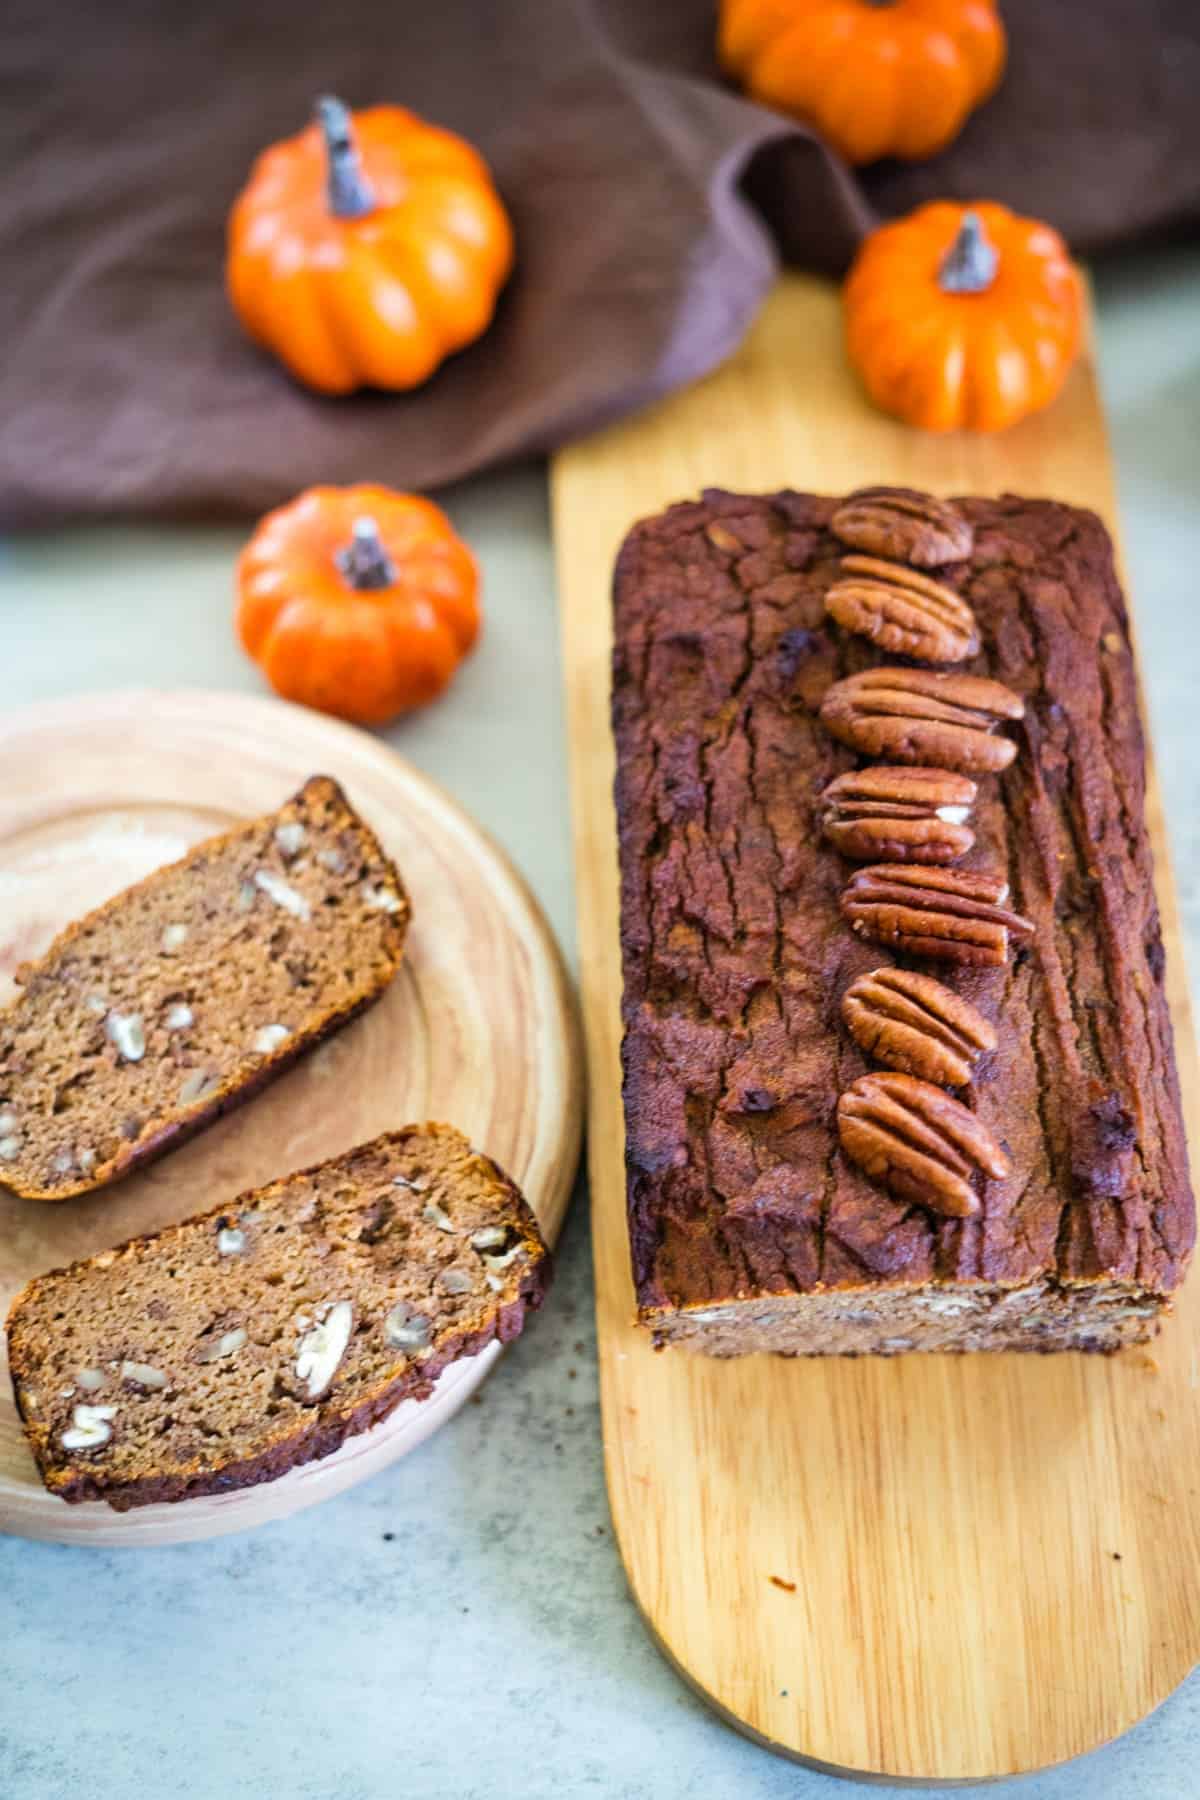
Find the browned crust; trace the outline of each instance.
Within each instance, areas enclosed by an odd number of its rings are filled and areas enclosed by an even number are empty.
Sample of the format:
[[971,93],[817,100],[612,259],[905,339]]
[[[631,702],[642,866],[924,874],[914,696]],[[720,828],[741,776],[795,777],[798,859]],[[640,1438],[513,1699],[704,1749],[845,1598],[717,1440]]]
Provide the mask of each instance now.
[[[44,1436],[22,1408],[20,1378],[23,1362],[19,1314],[48,1282],[67,1278],[96,1264],[97,1257],[85,1258],[32,1279],[13,1300],[7,1318],[12,1386],[25,1433],[46,1489],[71,1504],[101,1500],[116,1510],[229,1492],[279,1478],[293,1468],[329,1455],[350,1437],[386,1419],[404,1399],[427,1399],[443,1369],[497,1341],[505,1345],[521,1334],[527,1313],[541,1307],[552,1275],[552,1260],[534,1214],[514,1181],[488,1156],[478,1153],[515,1207],[530,1261],[515,1300],[498,1304],[474,1329],[444,1334],[431,1357],[372,1392],[356,1406],[344,1412],[316,1406],[311,1423],[255,1456],[232,1462],[220,1469],[197,1469],[194,1473],[107,1483],[101,1470],[49,1467]],[[116,1247],[117,1254],[165,1245],[187,1228],[261,1202],[286,1186],[344,1159],[341,1155],[294,1172],[158,1232],[137,1235]],[[400,1143],[410,1135],[448,1129],[432,1122],[387,1133],[343,1155]]]
[[817,839],[812,812],[822,790],[854,760],[819,727],[820,704],[831,683],[876,662],[874,652],[828,627],[823,602],[843,554],[828,527],[836,502],[801,493],[749,496],[713,491],[635,526],[617,559],[614,688],[624,967],[624,1060],[630,1236],[640,1319],[654,1330],[720,1302],[735,1306],[769,1296],[909,1292],[951,1283],[1001,1290],[1041,1279],[1060,1289],[1130,1291],[1161,1303],[1187,1270],[1195,1229],[1143,804],[1143,746],[1127,621],[1106,534],[1095,516],[1048,501],[959,500],[976,536],[973,555],[940,575],[974,606],[985,641],[968,671],[1007,682],[1027,704],[1012,768],[984,783],[968,869],[1005,866],[1020,910],[1036,918],[1036,936],[1005,968],[956,974],[955,986],[999,1028],[1000,1042],[972,1080],[971,1104],[1012,1152],[1011,1181],[986,1183],[979,1220],[940,1222],[878,1190],[839,1153],[833,1128],[836,1094],[871,1065],[837,1025],[841,993],[881,953],[847,932],[838,905],[848,866]]
[[[93,1192],[162,1157],[255,1096],[303,1057],[375,1003],[384,994],[400,967],[412,907],[397,868],[383,850],[375,833],[355,810],[334,778],[315,774],[276,812],[261,816],[264,822],[292,806],[325,797],[348,814],[383,867],[384,875],[402,904],[402,911],[385,917],[397,935],[389,965],[351,1004],[331,1009],[320,1023],[296,1034],[248,1074],[224,1081],[205,1104],[183,1116],[167,1117],[153,1134],[119,1150],[115,1156],[96,1166],[89,1178],[50,1190],[0,1178],[0,1186],[27,1200],[52,1204]],[[245,823],[194,845],[185,856],[161,867],[64,928],[36,963],[21,965],[16,973],[19,984],[39,965],[58,953],[93,923],[125,904],[130,896],[153,884],[168,870],[183,867],[198,856],[211,854],[245,829]]]

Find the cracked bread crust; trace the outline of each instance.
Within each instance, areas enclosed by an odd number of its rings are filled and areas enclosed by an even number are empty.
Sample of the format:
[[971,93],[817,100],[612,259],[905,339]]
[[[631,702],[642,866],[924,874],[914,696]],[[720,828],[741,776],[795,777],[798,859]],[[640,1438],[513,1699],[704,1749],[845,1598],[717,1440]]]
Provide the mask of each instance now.
[[[1002,680],[1026,701],[1015,761],[1003,775],[981,777],[974,848],[958,867],[1006,869],[1014,908],[1034,923],[1034,937],[1004,968],[956,969],[953,986],[995,1026],[999,1040],[962,1096],[1010,1155],[1011,1176],[983,1182],[978,1217],[943,1221],[876,1188],[837,1148],[836,1097],[871,1065],[838,1022],[846,986],[881,963],[926,968],[856,939],[838,909],[851,868],[820,838],[818,801],[824,786],[859,760],[821,728],[817,710],[830,683],[882,660],[824,619],[824,599],[845,551],[828,528],[837,500],[785,492],[764,498],[713,491],[634,527],[617,559],[613,715],[617,742],[629,1223],[639,1314],[658,1336],[724,1355],[770,1348],[792,1353],[932,1348],[1107,1348],[1146,1335],[1188,1265],[1195,1225],[1163,973],[1163,953],[1144,818],[1144,749],[1127,621],[1107,535],[1094,515],[1044,500],[960,500],[975,535],[971,557],[936,571],[975,611],[983,648],[963,669]],[[912,1302],[970,1298],[924,1335]],[[769,1307],[763,1301],[821,1295],[821,1307]],[[889,1326],[888,1310],[905,1312],[902,1337]]]

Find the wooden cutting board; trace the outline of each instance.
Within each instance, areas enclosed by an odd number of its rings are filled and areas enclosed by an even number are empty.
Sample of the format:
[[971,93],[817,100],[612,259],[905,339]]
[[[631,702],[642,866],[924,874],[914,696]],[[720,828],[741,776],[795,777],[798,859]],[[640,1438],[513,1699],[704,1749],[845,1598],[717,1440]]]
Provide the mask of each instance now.
[[[447,796],[373,737],[277,700],[196,692],[112,694],[32,707],[0,723],[0,1006],[11,998],[16,964],[39,953],[62,925],[214,832],[275,807],[314,772],[337,777],[397,861],[414,905],[402,970],[381,1001],[247,1105],[151,1168],[93,1196],[56,1205],[30,1203],[0,1192],[0,1311],[32,1275],[207,1208],[289,1170],[303,1167],[404,1123],[436,1118],[455,1124],[516,1177],[552,1243],[563,1219],[577,1158],[582,1110],[582,1065],[570,992],[554,942],[535,902],[504,856]],[[0,1344],[0,1529],[45,1539],[138,1545],[209,1537],[288,1514],[354,1485],[417,1445],[469,1399],[500,1353],[498,1344],[446,1371],[427,1402],[404,1402],[389,1418],[328,1458],[242,1492],[116,1513],[100,1503],[71,1506],[42,1490],[18,1424]]]
[[[625,1227],[618,1053],[620,980],[612,751],[608,723],[611,567],[618,542],[633,519],[712,484],[758,491],[786,485],[830,493],[885,481],[948,493],[1017,491],[1091,505],[1116,527],[1111,467],[1093,369],[1086,360],[1053,410],[998,439],[933,438],[906,429],[869,410],[844,362],[835,292],[812,279],[782,281],[739,354],[700,385],[560,455],[553,475],[572,761],[583,999],[591,1075],[589,1134],[604,1426],[610,1500],[629,1580],[652,1634],[683,1676],[732,1722],[771,1748],[844,1773],[948,1781],[1003,1777],[1083,1753],[1128,1728],[1171,1692],[1200,1656],[1200,1283],[1194,1275],[1159,1342],[1109,1359],[1074,1356],[714,1361],[670,1351],[656,1356],[635,1326]],[[1194,1146],[1199,1091],[1177,911],[1157,790],[1149,803],[1181,1078]]]

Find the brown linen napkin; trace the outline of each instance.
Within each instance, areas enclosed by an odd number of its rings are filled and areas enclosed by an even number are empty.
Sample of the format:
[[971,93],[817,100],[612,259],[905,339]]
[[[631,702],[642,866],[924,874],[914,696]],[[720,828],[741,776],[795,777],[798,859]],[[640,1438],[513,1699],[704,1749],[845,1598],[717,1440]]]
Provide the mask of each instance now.
[[[1084,252],[1200,219],[1200,5],[1188,0],[1005,0],[1013,54],[1005,85],[947,154],[930,164],[851,173],[804,131],[725,88],[713,64],[714,8],[704,0],[438,0],[435,6],[356,0],[312,8],[281,0],[205,0],[203,7],[163,7],[160,0],[15,0],[0,44],[0,253],[4,358],[0,374],[0,522],[14,527],[72,518],[255,514],[312,482],[369,479],[426,489],[505,458],[547,449],[705,372],[737,345],[777,267],[772,228],[791,259],[837,274],[874,220],[936,195],[991,196],[1053,221]],[[319,92],[336,91],[352,105],[398,101],[472,138],[490,159],[515,220],[519,263],[492,331],[413,395],[328,400],[307,394],[241,335],[223,294],[224,217],[259,148],[298,129]]]

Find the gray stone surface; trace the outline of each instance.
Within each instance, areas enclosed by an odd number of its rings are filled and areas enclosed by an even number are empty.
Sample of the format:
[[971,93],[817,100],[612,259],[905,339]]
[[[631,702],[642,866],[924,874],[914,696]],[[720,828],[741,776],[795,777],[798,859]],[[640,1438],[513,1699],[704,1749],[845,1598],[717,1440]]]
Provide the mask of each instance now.
[[[831,1779],[778,1761],[717,1723],[652,1649],[629,1598],[611,1533],[603,1483],[585,1205],[577,1194],[551,1304],[477,1397],[444,1431],[401,1464],[327,1506],[239,1538],[137,1553],[43,1546],[0,1537],[0,1800],[118,1800],[138,1792],[210,1800],[424,1800],[597,1795],[609,1800],[735,1795],[771,1800],[838,1792]],[[1195,959],[1200,932],[1200,638],[1194,568],[1200,565],[1200,253],[1141,257],[1100,277],[1103,370],[1119,464],[1127,546],[1178,874]],[[484,556],[489,626],[482,648],[444,704],[390,734],[397,747],[440,779],[511,849],[569,948],[573,934],[557,644],[544,489],[537,469],[477,482],[451,495],[452,511]],[[140,683],[257,688],[229,638],[230,558],[243,534],[219,530],[87,533],[8,545],[0,563],[0,707],[41,695]],[[1070,1767],[990,1789],[998,1800],[1191,1800],[1200,1752],[1200,1679],[1194,1677],[1152,1718],[1114,1745]]]

